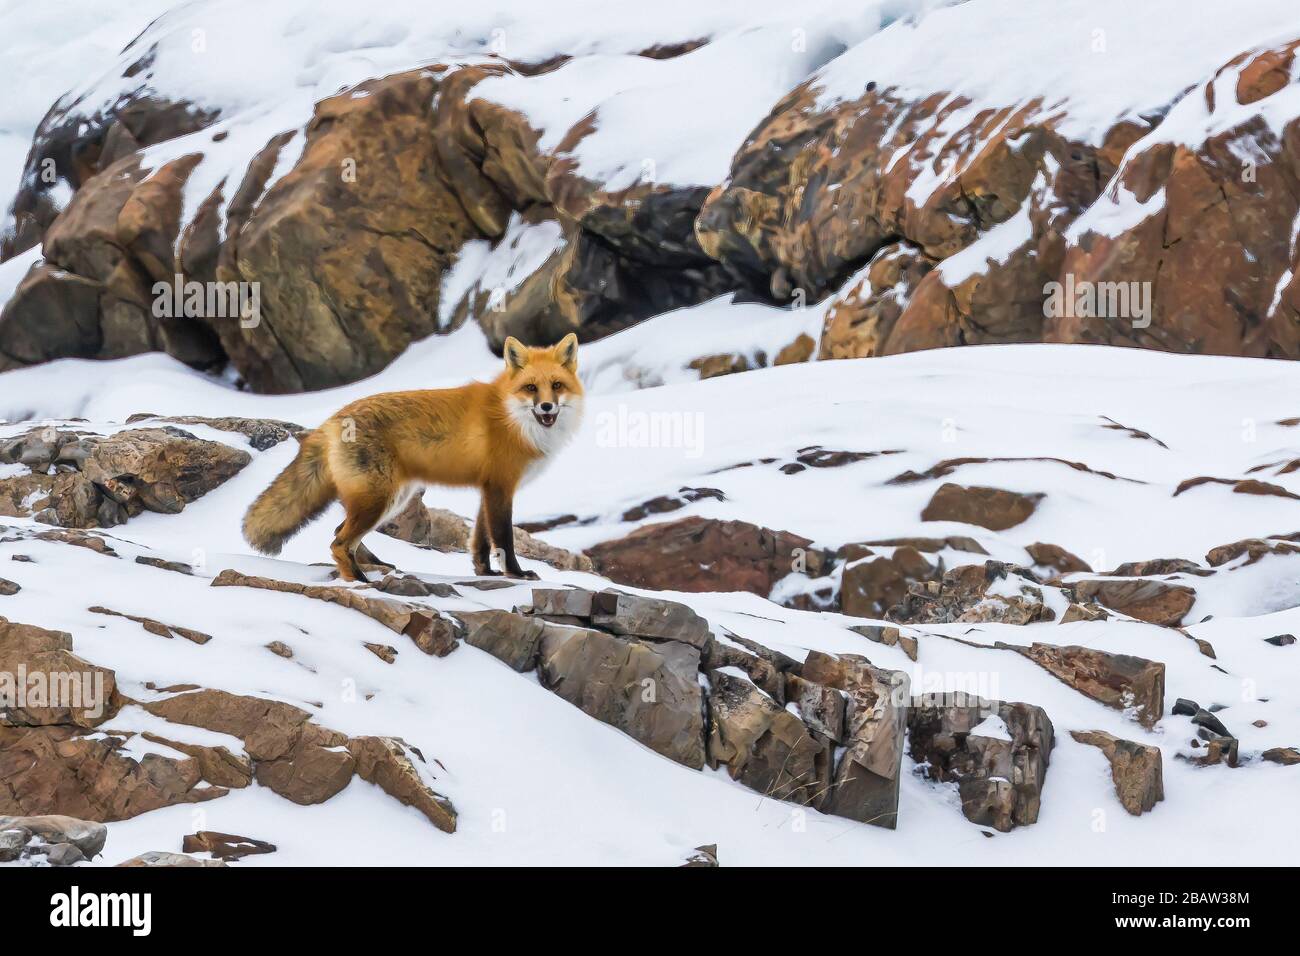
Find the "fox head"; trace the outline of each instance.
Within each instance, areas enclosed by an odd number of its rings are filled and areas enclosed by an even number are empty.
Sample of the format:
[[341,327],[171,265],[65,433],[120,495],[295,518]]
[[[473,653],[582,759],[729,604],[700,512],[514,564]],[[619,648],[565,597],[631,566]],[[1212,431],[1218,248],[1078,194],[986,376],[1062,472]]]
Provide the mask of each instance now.
[[568,437],[576,430],[582,408],[583,390],[577,375],[577,358],[578,340],[576,334],[570,333],[556,345],[548,348],[528,348],[511,336],[504,344],[505,371],[500,380],[507,409],[511,417],[539,448],[561,436]]

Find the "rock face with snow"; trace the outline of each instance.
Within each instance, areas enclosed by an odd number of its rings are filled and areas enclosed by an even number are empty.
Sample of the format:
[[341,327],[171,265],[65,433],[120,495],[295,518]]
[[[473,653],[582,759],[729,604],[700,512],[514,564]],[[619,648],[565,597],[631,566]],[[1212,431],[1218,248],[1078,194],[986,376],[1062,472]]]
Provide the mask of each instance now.
[[6,441],[0,449],[0,461],[20,465],[29,472],[0,480],[0,514],[11,516],[35,515],[46,523],[72,528],[112,527],[146,511],[172,515],[239,472],[251,459],[248,453],[217,442],[202,440],[174,426],[125,430],[106,436],[42,426]]
[[[232,76],[209,78],[227,97],[187,84],[177,47],[188,17],[168,16],[124,51],[110,75],[54,106],[36,132],[0,255],[11,260],[34,249],[0,318],[0,354],[8,368],[68,357],[110,358],[160,349],[199,369],[230,363],[256,391],[305,391],[353,381],[382,369],[412,341],[475,319],[497,349],[508,334],[546,343],[575,328],[588,340],[730,291],[821,314],[820,342],[793,323],[779,361],[885,355],[943,346],[1040,341],[1106,343],[1185,352],[1300,357],[1300,280],[1296,280],[1296,49],[1279,4],[1261,0],[1260,15],[1215,37],[1167,38],[1185,56],[1150,67],[1142,39],[1165,6],[1134,12],[1107,0],[1095,31],[1059,28],[1069,11],[1037,10],[1006,29],[1007,0],[906,5],[915,17],[848,26],[835,2],[813,37],[764,6],[733,34],[714,19],[661,25],[666,39],[642,45],[614,29],[583,45],[534,23],[531,55],[503,56],[497,42],[468,47],[453,22],[413,52],[384,45],[362,77],[319,89],[310,103],[282,88],[240,89]],[[260,290],[253,307],[160,309],[156,284],[180,280],[239,292],[238,282]],[[702,377],[771,363],[726,351],[695,356]],[[955,37],[986,37],[986,54],[966,65]],[[1012,64],[1052,62],[1043,75],[1017,74]],[[690,151],[680,130],[714,126]],[[1097,84],[1095,62],[1105,62],[1112,83]]]
[[1005,832],[1037,822],[1046,774],[1055,740],[1053,724],[1042,708],[1026,704],[973,699],[953,702],[921,698],[914,702],[908,718],[910,752],[914,760],[926,764],[926,772],[933,780],[958,783],[963,814],[973,822]]

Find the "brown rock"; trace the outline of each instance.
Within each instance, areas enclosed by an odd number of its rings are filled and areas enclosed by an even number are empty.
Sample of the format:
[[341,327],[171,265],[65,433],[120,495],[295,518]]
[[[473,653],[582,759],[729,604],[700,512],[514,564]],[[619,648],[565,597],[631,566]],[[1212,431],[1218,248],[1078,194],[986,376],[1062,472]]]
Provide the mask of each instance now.
[[1025,647],[998,642],[995,647],[1016,652],[1035,662],[1065,683],[1089,697],[1117,710],[1134,712],[1139,723],[1146,728],[1153,727],[1164,714],[1165,665],[1134,656],[1110,653],[1080,646],[1060,646],[1037,643]]
[[1097,747],[1102,750],[1109,762],[1117,795],[1125,809],[1135,816],[1152,809],[1156,803],[1164,799],[1161,752],[1159,748],[1122,739],[1101,731],[1071,731],[1071,735],[1077,742]]
[[205,633],[176,625],[168,625],[150,618],[126,614],[98,606],[87,608],[90,612],[112,616],[121,617],[141,624],[146,631],[155,635],[170,639],[179,636],[194,643],[201,645],[208,643],[212,638]]
[[348,751],[355,760],[357,774],[363,779],[375,784],[404,805],[413,807],[422,813],[437,827],[447,833],[455,833],[457,813],[449,800],[433,790],[426,778],[432,779],[420,754],[400,739],[388,737],[357,737],[347,742]]
[[886,625],[853,625],[849,629],[874,642],[888,646],[901,646],[911,661],[916,661],[919,648],[918,639],[909,635],[903,635],[899,628]]
[[1037,822],[1041,804],[1041,796],[1054,742],[1054,728],[1044,709],[1029,704],[987,701],[963,695],[957,700],[914,698],[908,721],[910,753],[914,760],[927,765],[927,774],[932,780],[958,783],[964,815],[974,823],[990,826],[1002,832]]
[[995,561],[987,561],[981,565],[964,565],[947,571],[940,581],[931,581],[913,585],[903,600],[890,609],[886,617],[893,622],[911,624],[942,623],[981,623],[992,622],[1022,625],[1054,619],[1054,612],[1044,601],[1042,587],[1036,583],[1031,572]]
[[202,776],[196,760],[177,761],[152,753],[138,761],[117,753],[124,739],[112,736],[84,737],[72,726],[48,726],[29,728],[0,726],[0,778],[7,784],[0,791],[0,814],[63,814],[96,821],[124,820],[158,808],[177,804],[199,802],[223,796],[229,791],[219,787],[201,786]]
[[819,801],[830,791],[831,751],[827,741],[816,737],[807,726],[749,680],[720,670],[710,675],[708,759],[713,768],[724,764],[732,778],[768,797],[808,805]]
[[202,779],[218,787],[241,789],[251,784],[253,777],[253,763],[246,755],[233,753],[225,746],[207,746],[184,743],[145,731],[141,736],[145,739],[174,749],[195,759]]
[[860,560],[846,565],[841,581],[840,602],[843,613],[854,616],[879,618],[905,598],[911,585],[918,582],[934,580],[941,570],[926,560],[917,550],[909,547],[899,547],[892,556]]
[[1077,582],[1073,586],[1076,594],[1082,601],[1094,601],[1119,612],[1153,624],[1177,627],[1196,601],[1196,593],[1191,587],[1150,580],[1086,580]]
[[945,482],[935,493],[921,514],[923,521],[954,521],[977,525],[995,531],[1005,530],[1022,523],[1032,515],[1043,494],[1024,494],[986,487],[965,487]]
[[1078,572],[1092,572],[1091,567],[1081,559],[1057,545],[1040,543],[1030,544],[1026,549],[1035,566],[1040,566],[1048,568],[1057,576]]
[[811,541],[790,533],[762,528],[745,522],[689,517],[673,522],[643,526],[623,538],[596,545],[588,551],[597,572],[619,583],[658,590],[703,591],[747,591],[767,597],[778,580],[792,572],[799,558],[807,554]]
[[907,674],[875,668],[864,658],[854,655],[833,656],[812,650],[805,661],[801,675],[804,680],[843,692],[846,698],[844,739],[845,749],[834,768],[831,787],[820,806],[821,811],[891,829],[896,828],[901,765],[910,694]]
[[649,644],[617,637],[599,631],[557,627],[544,634],[540,651],[539,677],[544,686],[593,717],[619,729],[659,753],[696,770],[704,764],[703,699],[697,676],[701,657],[695,647],[671,640]]
[[72,653],[72,638],[69,634],[0,619],[0,704],[0,726],[23,727],[63,725],[86,728],[97,726],[116,714],[122,703],[113,671],[89,663]]
[[1292,766],[1300,763],[1300,748],[1290,747],[1271,748],[1263,752],[1262,759],[1286,766]]
[[276,852],[277,848],[274,844],[246,837],[212,831],[200,831],[183,837],[182,850],[184,854],[199,853],[208,853],[220,860],[237,860],[250,855],[258,855]]

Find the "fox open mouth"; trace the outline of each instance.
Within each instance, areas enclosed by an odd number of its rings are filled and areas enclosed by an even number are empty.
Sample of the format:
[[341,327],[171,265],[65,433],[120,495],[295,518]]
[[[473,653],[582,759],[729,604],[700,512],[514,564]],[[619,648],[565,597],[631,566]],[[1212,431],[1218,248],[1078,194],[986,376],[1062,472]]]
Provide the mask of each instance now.
[[558,416],[558,411],[545,413],[535,410],[533,413],[538,423],[547,428],[553,426]]

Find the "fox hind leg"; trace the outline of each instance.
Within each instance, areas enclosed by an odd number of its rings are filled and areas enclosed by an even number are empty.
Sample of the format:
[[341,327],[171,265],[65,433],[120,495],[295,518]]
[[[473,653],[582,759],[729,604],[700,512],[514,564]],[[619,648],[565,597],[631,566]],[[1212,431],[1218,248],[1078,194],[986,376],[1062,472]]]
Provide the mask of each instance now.
[[390,492],[383,492],[369,489],[356,494],[348,494],[341,496],[346,512],[345,521],[339,526],[330,550],[343,580],[369,582],[357,559],[357,553],[362,538],[378,524],[389,509],[392,496]]

